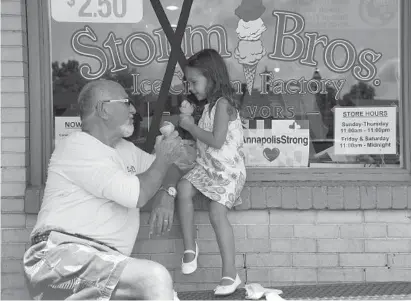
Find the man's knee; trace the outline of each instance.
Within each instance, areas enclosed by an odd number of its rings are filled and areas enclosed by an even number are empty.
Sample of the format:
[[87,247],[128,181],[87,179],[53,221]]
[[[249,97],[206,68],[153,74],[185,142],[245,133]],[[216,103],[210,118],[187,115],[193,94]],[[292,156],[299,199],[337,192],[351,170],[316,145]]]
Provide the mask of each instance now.
[[125,268],[121,276],[113,297],[113,299],[123,299],[132,298],[137,299],[141,298],[146,299],[157,298],[164,299],[173,293],[173,284],[171,276],[167,269],[159,263],[147,260],[135,259],[131,259]]
[[152,262],[152,265],[150,273],[153,278],[154,284],[160,283],[162,285],[169,286],[171,289],[172,285],[172,278],[168,270],[162,265],[156,262]]
[[143,288],[143,295],[145,299],[153,298],[154,299],[168,299],[172,296],[173,290],[173,283],[172,278],[168,270],[164,266],[160,264],[155,262],[151,262],[151,263],[145,283],[145,285]]

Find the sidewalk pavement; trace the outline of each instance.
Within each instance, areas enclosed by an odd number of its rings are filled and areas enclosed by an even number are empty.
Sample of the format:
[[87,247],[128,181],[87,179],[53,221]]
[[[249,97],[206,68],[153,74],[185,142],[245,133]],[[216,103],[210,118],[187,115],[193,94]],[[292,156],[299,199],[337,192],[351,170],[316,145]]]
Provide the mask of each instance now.
[[[376,282],[372,283],[346,283],[330,284],[308,285],[299,285],[280,287],[272,287],[275,289],[282,290],[283,292],[280,297],[286,300],[411,300],[411,282]],[[214,297],[213,291],[209,290],[205,291],[201,291],[179,292],[177,297],[181,300],[246,300],[246,292],[244,288],[240,288],[232,295],[225,297]]]

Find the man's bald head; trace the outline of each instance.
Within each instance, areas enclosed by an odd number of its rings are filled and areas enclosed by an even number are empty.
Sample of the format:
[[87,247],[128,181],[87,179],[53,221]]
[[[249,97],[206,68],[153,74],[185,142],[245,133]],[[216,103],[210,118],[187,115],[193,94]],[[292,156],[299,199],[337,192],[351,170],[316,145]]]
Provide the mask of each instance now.
[[86,117],[90,115],[95,112],[96,106],[98,101],[118,99],[127,98],[127,94],[122,86],[116,82],[109,80],[96,80],[88,83],[83,87],[79,95],[78,100],[79,108],[80,112],[80,116],[82,120]]

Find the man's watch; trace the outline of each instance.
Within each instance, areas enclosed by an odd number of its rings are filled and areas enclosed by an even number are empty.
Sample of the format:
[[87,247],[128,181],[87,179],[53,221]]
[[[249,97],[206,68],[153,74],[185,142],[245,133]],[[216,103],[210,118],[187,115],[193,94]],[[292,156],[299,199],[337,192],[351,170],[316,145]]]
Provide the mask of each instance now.
[[161,187],[160,190],[164,190],[166,192],[171,196],[174,198],[177,196],[177,191],[174,187],[170,186],[172,187],[164,188],[166,187]]

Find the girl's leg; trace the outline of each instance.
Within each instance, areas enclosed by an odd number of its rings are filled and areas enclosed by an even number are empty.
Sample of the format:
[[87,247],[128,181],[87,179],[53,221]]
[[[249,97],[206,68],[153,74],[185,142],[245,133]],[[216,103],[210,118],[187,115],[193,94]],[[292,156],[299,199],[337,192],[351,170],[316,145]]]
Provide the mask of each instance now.
[[[183,237],[184,249],[196,251],[195,245],[194,224],[194,213],[193,198],[197,191],[195,187],[187,180],[183,178],[177,185],[177,207]],[[185,262],[190,262],[194,259],[195,255],[190,253],[185,253],[183,260]]]
[[[215,232],[222,259],[222,277],[230,277],[235,279],[237,272],[235,266],[235,246],[233,229],[227,217],[228,209],[227,207],[219,203],[214,201],[210,201],[209,214],[210,220]],[[223,278],[219,285],[228,285],[232,284],[232,281]]]

